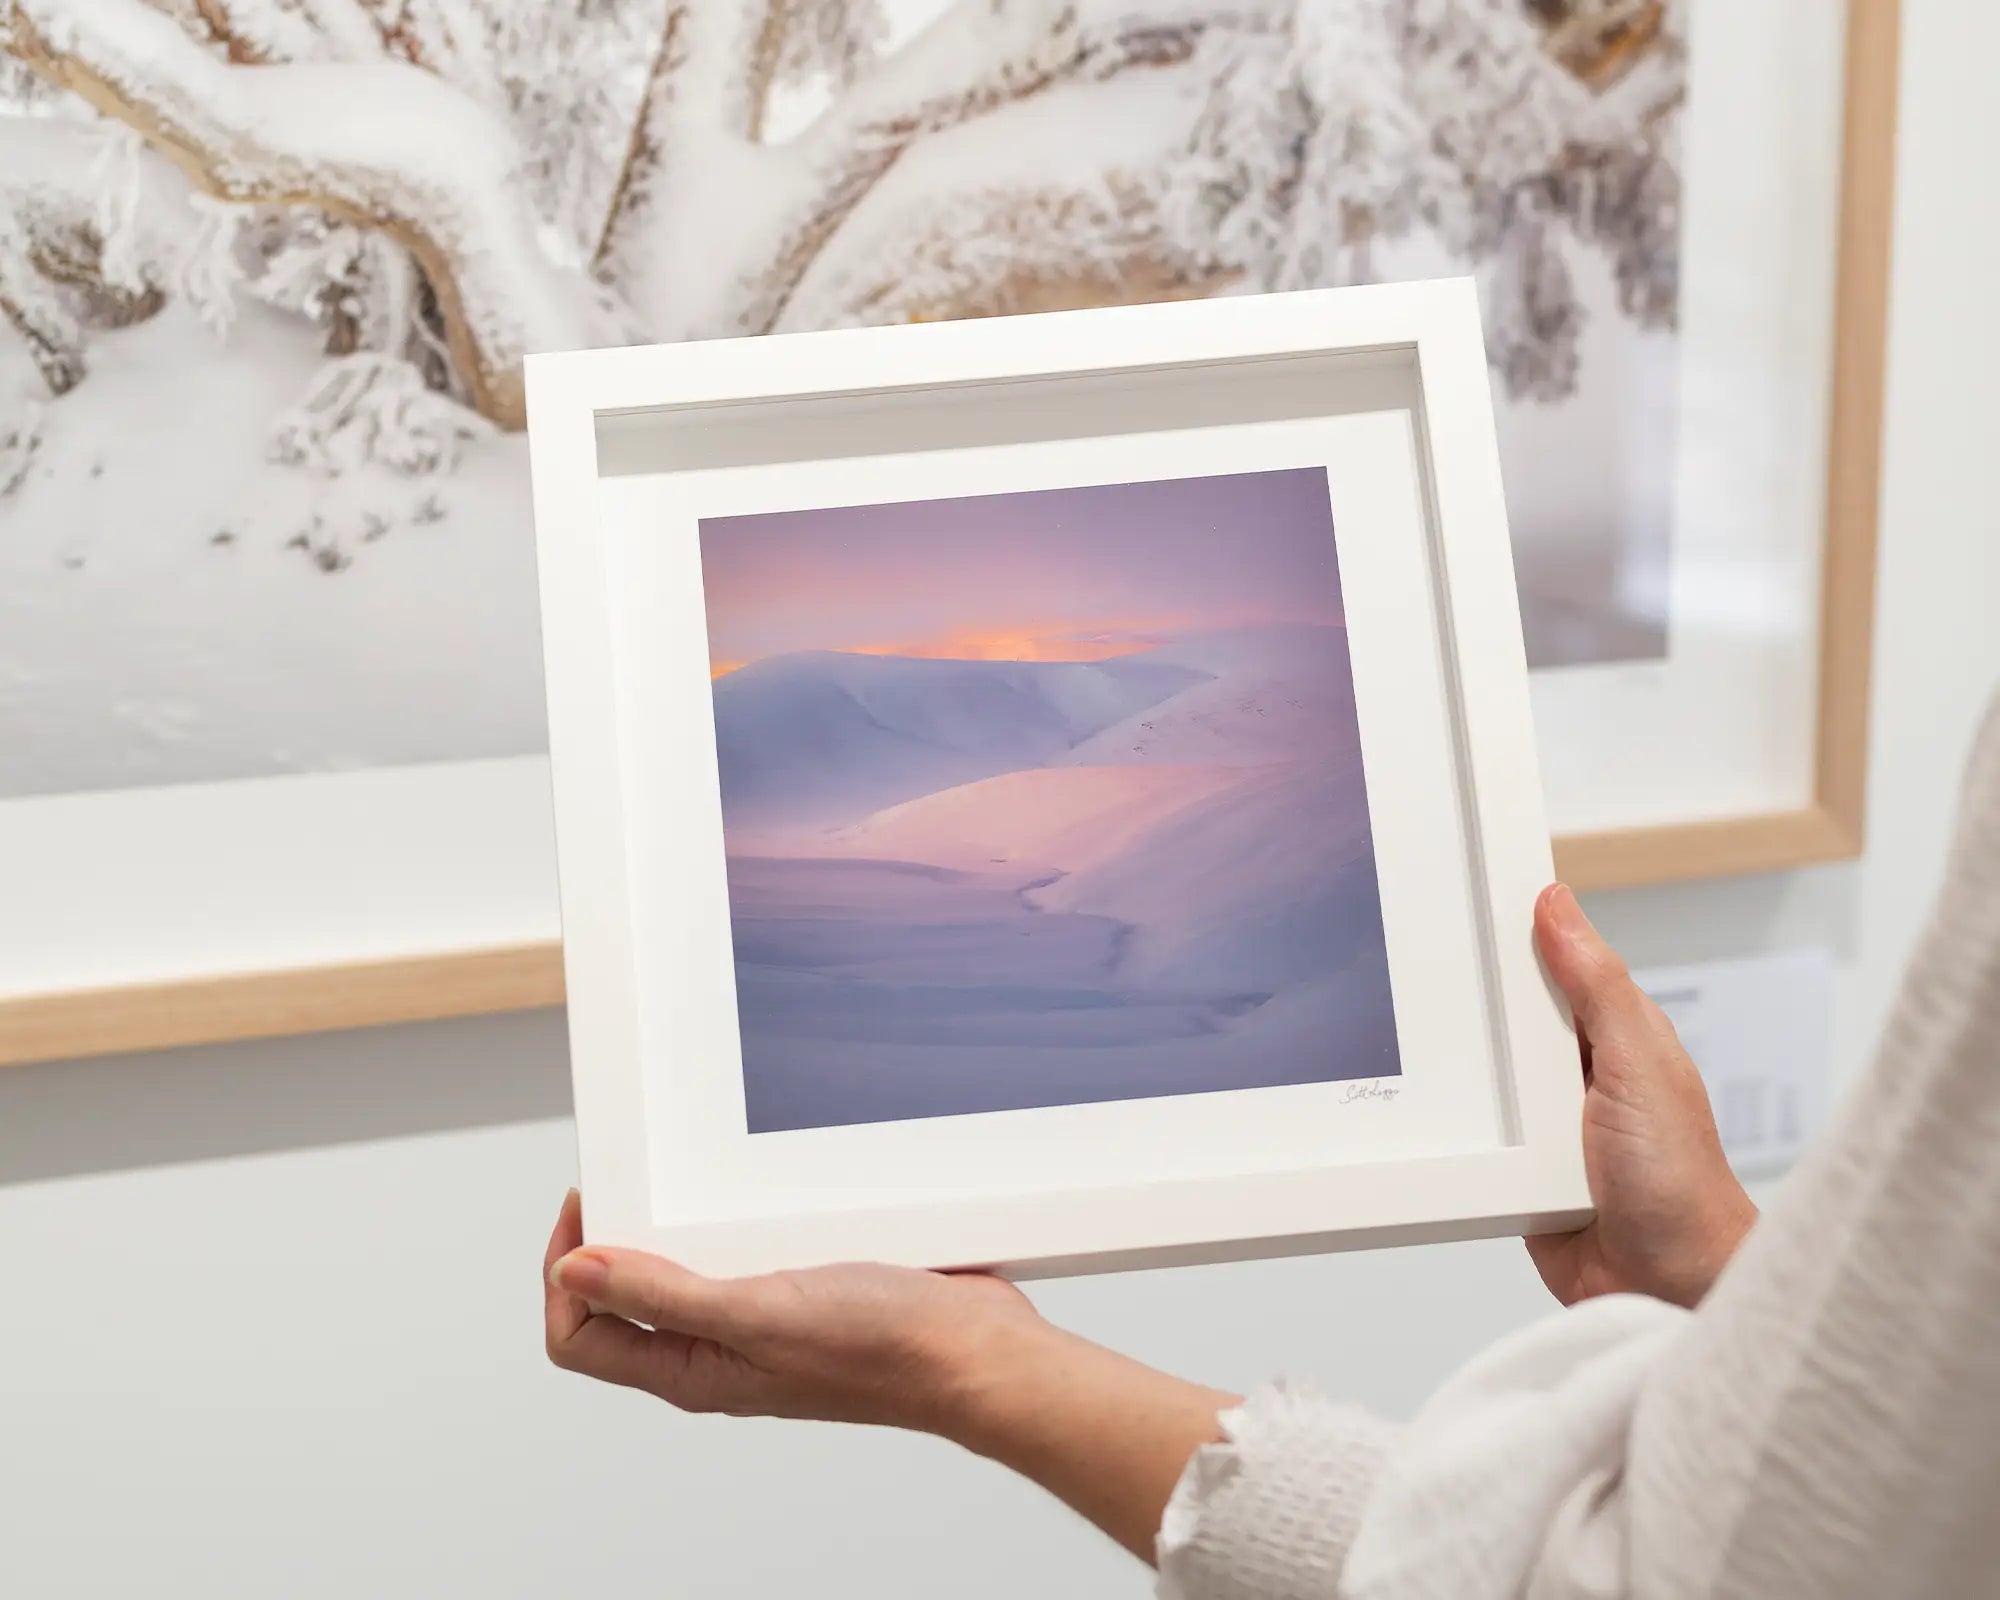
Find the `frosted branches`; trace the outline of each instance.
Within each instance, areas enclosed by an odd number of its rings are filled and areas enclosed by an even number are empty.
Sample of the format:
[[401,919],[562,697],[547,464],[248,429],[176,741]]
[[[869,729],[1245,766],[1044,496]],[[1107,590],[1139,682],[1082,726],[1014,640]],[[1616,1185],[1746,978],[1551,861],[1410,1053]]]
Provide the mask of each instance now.
[[[1095,19],[1070,0],[957,0],[915,39],[864,69],[799,136],[773,153],[784,157],[785,196],[798,199],[777,209],[764,230],[746,240],[738,273],[695,297],[698,310],[690,320],[684,297],[675,321],[707,333],[765,332],[785,318],[789,298],[814,260],[865,197],[913,143],[947,132],[1001,108],[1067,84],[1106,81],[1130,69],[1185,62],[1207,19],[1199,8],[1176,8],[1169,17]],[[691,217],[669,205],[655,207],[659,221],[621,265],[634,297],[676,294],[675,267],[686,247],[670,230],[688,228]],[[676,177],[670,150],[658,180],[670,193]],[[663,305],[655,324],[674,314]]]
[[62,394],[82,379],[86,370],[85,335],[92,328],[125,326],[154,314],[167,292],[213,281],[206,240],[187,213],[185,187],[165,171],[135,167],[128,141],[107,128],[45,116],[0,117],[0,313],[25,342],[52,394]]
[[[296,0],[0,0],[0,46],[44,83],[32,121],[97,138],[106,165],[27,214],[17,175],[42,170],[0,149],[0,312],[56,391],[80,381],[92,330],[182,297],[217,328],[243,294],[317,323],[335,364],[284,434],[288,459],[338,463],[365,433],[372,459],[449,454],[453,411],[418,416],[411,384],[509,428],[521,425],[524,352],[622,338],[668,339],[1205,293],[1224,283],[1271,289],[1367,280],[1406,265],[1404,246],[1482,274],[1494,364],[1513,393],[1555,400],[1573,391],[1594,256],[1611,270],[1620,314],[1648,327],[1672,323],[1678,298],[1678,123],[1684,71],[1679,0],[927,0],[930,23],[893,45],[883,0]],[[163,177],[172,184],[171,227],[148,198]]]
[[659,133],[667,118],[674,85],[686,64],[688,49],[681,32],[689,8],[679,0],[670,0],[650,61],[591,257],[594,268],[606,269],[623,238],[643,223],[649,200],[648,183],[664,157]]
[[1547,220],[1536,214],[1502,232],[1488,284],[1487,344],[1489,357],[1511,394],[1554,400],[1574,392],[1579,368],[1578,347],[1582,318],[1569,268],[1552,240]]
[[407,253],[382,235],[311,212],[295,217],[269,217],[256,232],[253,245],[262,263],[248,290],[265,303],[306,316],[326,329],[326,350],[337,357],[365,349],[393,355],[403,354],[420,319],[420,279]]
[[323,476],[336,476],[373,461],[405,474],[431,474],[455,467],[465,444],[490,434],[492,424],[426,388],[419,373],[406,362],[363,351],[328,363],[298,405],[279,419],[269,448],[272,460],[305,467]]
[[873,59],[887,29],[879,0],[775,0],[780,18],[771,69],[774,79],[796,81],[824,76],[840,89],[851,85]]
[[1681,84],[1678,70],[1628,75],[1643,50],[1663,57],[1678,48],[1665,7],[1622,0],[1548,8],[1554,31],[1536,22],[1535,9],[1483,0],[1354,0],[1336,7],[1273,3],[1245,27],[1209,36],[1194,74],[1203,100],[1187,160],[1163,173],[1160,206],[1169,242],[1199,268],[1241,267],[1259,287],[1285,288],[1372,278],[1379,250],[1420,231],[1461,262],[1486,268],[1490,347],[1511,392],[1553,399],[1573,391],[1582,314],[1558,237],[1565,233],[1611,256],[1625,312],[1647,323],[1672,318],[1680,185],[1671,146]]
[[1684,102],[1685,47],[1681,4],[1637,4],[1632,0],[1605,0],[1604,9],[1618,14],[1625,29],[1609,36],[1618,75],[1612,78],[1605,60],[1584,64],[1604,87],[1567,152],[1561,176],[1560,208],[1579,235],[1611,252],[1622,311],[1648,326],[1672,325],[1678,311],[1681,184],[1677,145],[1679,118]]
[[14,255],[20,242],[0,231],[0,317],[18,334],[51,394],[61,396],[82,380],[86,370],[82,329],[76,317],[52,288],[27,271]]
[[364,62],[394,59],[417,65],[435,65],[456,55],[460,42],[451,25],[450,10],[427,0],[192,0],[202,28],[234,64]]
[[1635,64],[1670,26],[1678,29],[1678,18],[1670,18],[1670,5],[1663,0],[1536,0],[1529,9],[1542,12],[1553,29],[1547,44],[1548,54],[1581,81],[1598,88],[1614,82]]
[[798,328],[1009,314],[1103,303],[1125,296],[1142,276],[1160,299],[1171,289],[1157,265],[1148,273],[1143,261],[1156,239],[1145,196],[1134,185],[1106,182],[1075,189],[1018,187],[972,190],[898,220],[906,226],[838,271],[803,284],[790,311]]
[[1341,7],[1286,7],[1263,24],[1215,39],[1198,78],[1210,84],[1190,161],[1171,181],[1167,210],[1187,249],[1234,257],[1271,287],[1297,287],[1344,275],[1342,254],[1427,227],[1460,254],[1490,250],[1508,190],[1555,170],[1585,94],[1543,56],[1539,34],[1522,16],[1484,0],[1357,0]]
[[586,342],[585,297],[542,253],[537,220],[521,198],[516,156],[505,128],[472,99],[430,74],[399,63],[231,67],[137,0],[15,0],[10,20],[14,52],[107,116],[131,128],[210,195],[238,203],[307,206],[384,232],[411,251],[432,286],[454,363],[480,413],[509,426],[522,421],[520,358],[528,349]]

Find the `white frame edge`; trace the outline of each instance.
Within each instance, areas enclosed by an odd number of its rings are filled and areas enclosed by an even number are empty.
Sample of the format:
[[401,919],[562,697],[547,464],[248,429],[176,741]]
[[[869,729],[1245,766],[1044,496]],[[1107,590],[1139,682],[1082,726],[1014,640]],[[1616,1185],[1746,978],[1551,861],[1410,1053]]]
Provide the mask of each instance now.
[[[1552,873],[1478,304],[1469,279],[996,319],[530,356],[527,383],[572,1059],[587,1228],[591,1241],[657,1249],[714,1272],[780,1259],[804,1264],[866,1253],[918,1266],[989,1266],[1023,1278],[1571,1228],[1590,1215],[1578,1126],[1581,1086],[1568,1019],[1533,951],[1528,907]],[[1193,365],[1388,350],[1414,351],[1421,399],[1420,432],[1469,837],[1498,1025],[1492,1043],[1514,1141],[1498,1149],[1409,1160],[861,1211],[839,1211],[696,1228],[661,1226],[652,1213],[625,839],[603,532],[597,517],[597,422],[605,416]]]

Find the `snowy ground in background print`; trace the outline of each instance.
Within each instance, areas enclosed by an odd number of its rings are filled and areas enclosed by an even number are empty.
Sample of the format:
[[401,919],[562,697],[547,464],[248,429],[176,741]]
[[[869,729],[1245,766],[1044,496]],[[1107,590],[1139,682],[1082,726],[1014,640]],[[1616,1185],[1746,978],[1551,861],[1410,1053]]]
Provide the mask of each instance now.
[[[323,360],[310,327],[250,305],[224,341],[174,305],[149,322],[99,340],[90,379],[44,411],[44,437],[19,488],[0,500],[0,797],[525,754],[546,748],[525,436],[474,440],[455,471],[412,477],[374,465],[332,480],[266,459],[273,418],[295,405]],[[0,416],[34,378],[0,335]]]
[[1196,636],[1159,649],[1097,663],[961,661],[807,652],[764,660],[721,679],[716,691],[749,1128],[754,1132],[1395,1074],[1399,1060],[1342,628],[1275,625]]

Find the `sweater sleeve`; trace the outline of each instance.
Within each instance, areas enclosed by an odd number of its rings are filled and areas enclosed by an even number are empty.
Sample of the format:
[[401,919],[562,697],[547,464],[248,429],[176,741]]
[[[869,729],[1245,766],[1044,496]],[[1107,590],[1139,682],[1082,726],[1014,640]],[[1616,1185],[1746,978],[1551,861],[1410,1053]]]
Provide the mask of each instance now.
[[1333,1593],[1345,1555],[1396,1429],[1355,1407],[1328,1401],[1310,1390],[1279,1384],[1263,1388],[1220,1417],[1223,1441],[1201,1448],[1190,1461],[1166,1508],[1157,1544],[1160,1600],[1297,1600]]
[[1533,1570],[1570,1503],[1614,1480],[1647,1373],[1690,1314],[1659,1302],[1621,1295],[1557,1314],[1497,1344],[1445,1384],[1409,1425],[1397,1429],[1358,1410],[1280,1385],[1263,1390],[1221,1418],[1225,1438],[1194,1456],[1167,1508],[1158,1543],[1161,1600],[1307,1600],[1362,1594],[1459,1600],[1520,1592],[1505,1576]]
[[1994,1594],[2000,1559],[1991,1487],[2000,1481],[2000,975],[2000,706],[1994,709],[1975,752],[1943,896],[1909,971],[1874,1066],[1695,1314],[1625,1296],[1585,1303],[1501,1342],[1462,1371],[1402,1431],[1288,1391],[1265,1391],[1225,1418],[1225,1442],[1198,1453],[1174,1495],[1160,1537],[1161,1594],[1172,1600],[1458,1600],[1814,1596],[1818,1600]]

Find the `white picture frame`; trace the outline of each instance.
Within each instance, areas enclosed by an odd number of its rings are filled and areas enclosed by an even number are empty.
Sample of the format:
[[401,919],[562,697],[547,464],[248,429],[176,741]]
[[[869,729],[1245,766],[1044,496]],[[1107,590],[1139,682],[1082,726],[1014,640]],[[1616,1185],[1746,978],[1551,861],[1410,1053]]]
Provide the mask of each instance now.
[[[587,1232],[592,1241],[653,1249],[706,1272],[731,1274],[863,1257],[930,1267],[986,1267],[1025,1277],[1576,1227],[1589,1212],[1577,1125],[1582,1091],[1574,1039],[1531,948],[1530,906],[1552,874],[1477,303],[1469,280],[533,357],[527,379],[571,1042]],[[1397,1077],[749,1133],[744,1121],[714,730],[695,526],[704,512],[785,509],[1318,463],[1332,488],[1402,1070]]]

